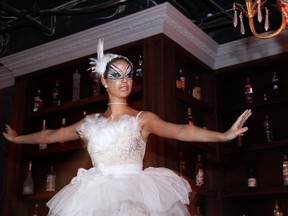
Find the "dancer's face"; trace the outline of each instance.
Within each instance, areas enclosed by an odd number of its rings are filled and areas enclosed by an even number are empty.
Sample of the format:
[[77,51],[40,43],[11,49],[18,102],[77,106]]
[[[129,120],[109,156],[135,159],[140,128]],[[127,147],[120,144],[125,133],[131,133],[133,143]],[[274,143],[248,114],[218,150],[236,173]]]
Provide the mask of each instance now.
[[106,74],[103,84],[107,86],[107,90],[110,96],[114,96],[121,97],[121,98],[126,97],[131,93],[132,85],[133,72],[131,64],[125,60],[121,59],[118,59],[108,66],[109,67]]

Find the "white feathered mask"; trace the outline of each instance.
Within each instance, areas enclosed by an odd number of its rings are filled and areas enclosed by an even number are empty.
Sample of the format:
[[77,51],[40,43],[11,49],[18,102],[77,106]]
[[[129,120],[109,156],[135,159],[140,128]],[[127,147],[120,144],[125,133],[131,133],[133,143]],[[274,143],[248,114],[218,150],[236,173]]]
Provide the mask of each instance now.
[[109,53],[104,55],[104,50],[103,39],[99,39],[99,41],[97,47],[97,59],[95,58],[90,58],[90,65],[92,65],[90,69],[93,72],[95,72],[103,76],[106,69],[107,63],[111,61],[113,59],[119,57],[119,55],[115,54],[109,54]]

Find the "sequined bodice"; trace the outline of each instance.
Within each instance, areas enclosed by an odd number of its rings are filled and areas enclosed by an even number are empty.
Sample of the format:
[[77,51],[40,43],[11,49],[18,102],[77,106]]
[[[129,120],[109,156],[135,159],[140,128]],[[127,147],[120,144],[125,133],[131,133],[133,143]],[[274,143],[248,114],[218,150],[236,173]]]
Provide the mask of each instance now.
[[96,167],[102,166],[107,167],[124,164],[142,164],[143,159],[145,152],[146,147],[146,143],[143,139],[140,132],[139,121],[138,117],[130,116],[126,115],[121,117],[118,121],[109,121],[98,114],[94,117],[88,116],[85,121],[85,122],[81,127],[77,129],[78,133],[82,135],[87,141],[87,148],[92,161],[93,166]]

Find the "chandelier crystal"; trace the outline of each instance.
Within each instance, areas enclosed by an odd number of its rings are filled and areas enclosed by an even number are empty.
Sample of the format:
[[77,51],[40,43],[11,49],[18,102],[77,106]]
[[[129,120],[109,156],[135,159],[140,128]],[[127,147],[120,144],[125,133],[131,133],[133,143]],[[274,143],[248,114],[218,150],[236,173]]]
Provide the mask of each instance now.
[[[243,21],[243,19],[244,15],[245,15],[249,22],[249,26],[251,31],[256,38],[266,39],[274,37],[283,31],[286,27],[288,23],[288,0],[276,0],[277,4],[277,6],[282,15],[282,22],[280,27],[275,31],[269,34],[262,35],[262,34],[257,33],[254,24],[254,18],[257,13],[257,19],[259,23],[261,23],[263,19],[262,12],[265,11],[265,18],[264,27],[265,31],[269,31],[269,12],[268,8],[263,5],[266,3],[266,0],[262,1],[263,0],[246,0],[245,3],[246,7],[245,7],[238,3],[233,3],[234,16],[233,23],[234,27],[238,27],[238,19],[240,22],[240,31],[244,36],[245,32],[245,27]],[[238,16],[238,11],[240,12]]]

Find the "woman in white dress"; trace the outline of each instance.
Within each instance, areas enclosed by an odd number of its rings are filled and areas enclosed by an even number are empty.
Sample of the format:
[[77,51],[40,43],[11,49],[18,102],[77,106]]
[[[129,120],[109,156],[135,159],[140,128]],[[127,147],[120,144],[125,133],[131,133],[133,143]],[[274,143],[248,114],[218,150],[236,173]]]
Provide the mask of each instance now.
[[126,99],[131,92],[132,86],[133,67],[131,63],[126,57],[114,54],[103,54],[103,43],[100,39],[97,49],[97,59],[91,59],[92,71],[100,74],[102,83],[107,90],[109,101],[107,109],[104,113],[91,114],[81,121],[64,128],[53,130],[49,129],[26,135],[19,135],[8,124],[4,133],[4,137],[11,142],[18,144],[24,144],[55,143],[61,141],[68,141],[83,138],[87,140],[87,149],[92,161],[93,167],[88,170],[80,168],[77,174],[70,183],[57,193],[47,204],[49,208],[49,215],[58,216],[131,216],[145,215],[154,216],[174,216],[189,215],[187,208],[191,188],[187,181],[167,168],[155,168],[151,167],[143,170],[143,160],[148,136],[152,133],[162,137],[184,141],[209,142],[224,142],[229,141],[249,130],[243,126],[251,114],[251,110],[245,110],[228,131],[222,133],[203,129],[193,125],[183,125],[166,122],[153,113],[146,111],[140,112],[128,106]]

